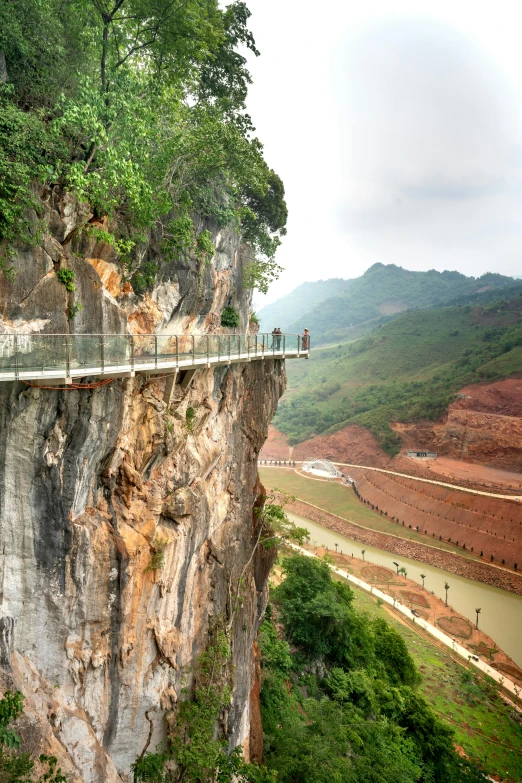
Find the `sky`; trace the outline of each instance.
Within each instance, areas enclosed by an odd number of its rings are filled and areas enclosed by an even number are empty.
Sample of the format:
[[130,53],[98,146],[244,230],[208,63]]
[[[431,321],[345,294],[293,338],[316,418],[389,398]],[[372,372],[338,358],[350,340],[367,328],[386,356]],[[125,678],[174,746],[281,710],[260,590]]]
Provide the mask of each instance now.
[[265,149],[265,158],[284,181],[289,212],[288,231],[276,260],[286,269],[265,298],[256,293],[256,309],[294,289],[301,282],[333,277],[356,278],[375,262],[394,263],[413,270],[454,269],[475,277],[489,271],[522,276],[522,48],[520,44],[522,5],[516,2],[468,2],[461,0],[324,0],[320,3],[294,0],[247,0],[252,16],[249,23],[262,56],[248,58],[253,79],[247,106]]

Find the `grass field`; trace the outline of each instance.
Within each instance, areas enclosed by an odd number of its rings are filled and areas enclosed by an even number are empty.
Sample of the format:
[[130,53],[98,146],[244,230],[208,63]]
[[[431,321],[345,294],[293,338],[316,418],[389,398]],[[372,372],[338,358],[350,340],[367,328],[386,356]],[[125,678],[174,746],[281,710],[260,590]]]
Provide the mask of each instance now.
[[355,594],[357,608],[366,611],[371,616],[384,616],[403,637],[422,677],[421,690],[434,709],[454,728],[456,741],[470,757],[476,758],[489,774],[496,774],[511,783],[519,783],[522,779],[522,716],[514,717],[512,709],[497,694],[496,687],[452,658],[450,653],[396,619],[365,592],[350,585]]
[[[267,489],[278,489],[299,499],[317,506],[328,512],[369,529],[397,536],[398,531],[402,533],[399,537],[429,545],[433,545],[427,537],[410,530],[406,532],[402,530],[395,524],[358,501],[351,488],[332,482],[321,481],[299,475],[288,469],[270,468],[259,467],[259,472],[261,480]],[[437,547],[464,556],[462,550],[446,542],[437,542]]]

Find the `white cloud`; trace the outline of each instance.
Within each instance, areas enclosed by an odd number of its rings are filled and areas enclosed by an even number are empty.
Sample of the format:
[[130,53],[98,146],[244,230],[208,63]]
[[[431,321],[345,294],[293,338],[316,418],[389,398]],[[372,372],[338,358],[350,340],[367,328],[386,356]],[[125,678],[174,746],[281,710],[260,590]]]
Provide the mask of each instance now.
[[268,296],[275,299],[302,281],[338,276],[355,277],[376,261],[402,264],[414,269],[455,268],[472,275],[493,269],[508,274],[520,274],[522,254],[522,55],[519,41],[520,17],[516,4],[497,2],[495,6],[447,0],[369,0],[365,3],[327,0],[320,5],[279,0],[250,0],[251,25],[263,55],[252,63],[254,82],[248,104],[269,162],[284,179],[290,212],[288,233],[278,259],[287,270]]

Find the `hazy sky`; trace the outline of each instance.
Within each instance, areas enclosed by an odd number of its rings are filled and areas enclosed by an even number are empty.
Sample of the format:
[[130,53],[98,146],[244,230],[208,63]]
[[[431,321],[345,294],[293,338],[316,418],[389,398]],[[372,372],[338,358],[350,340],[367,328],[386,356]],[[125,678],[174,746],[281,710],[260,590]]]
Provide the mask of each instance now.
[[282,295],[304,280],[358,276],[374,262],[395,263],[411,269],[455,269],[474,276],[490,271],[522,276],[522,48],[520,41],[522,6],[517,2],[465,2],[461,0],[325,0],[313,3],[293,0],[247,0],[252,16],[250,23],[262,56],[250,62],[254,83],[250,89],[249,109],[269,163],[284,179],[290,213],[287,236],[277,258],[286,271],[265,299],[257,296],[257,307]]

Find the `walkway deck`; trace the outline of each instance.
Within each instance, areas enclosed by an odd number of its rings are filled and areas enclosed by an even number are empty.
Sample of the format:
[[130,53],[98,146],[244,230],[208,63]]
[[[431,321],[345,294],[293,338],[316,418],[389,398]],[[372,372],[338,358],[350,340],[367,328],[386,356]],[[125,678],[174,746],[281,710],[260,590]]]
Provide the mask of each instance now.
[[283,359],[308,358],[309,350],[302,350],[300,335],[283,334],[274,339],[270,334],[244,335],[123,335],[119,334],[83,335],[1,334],[0,339],[0,382],[21,380],[60,384],[72,383],[75,378],[87,377],[98,378],[133,377],[136,373],[167,374],[183,370],[192,370],[241,362],[248,362],[274,358]]

